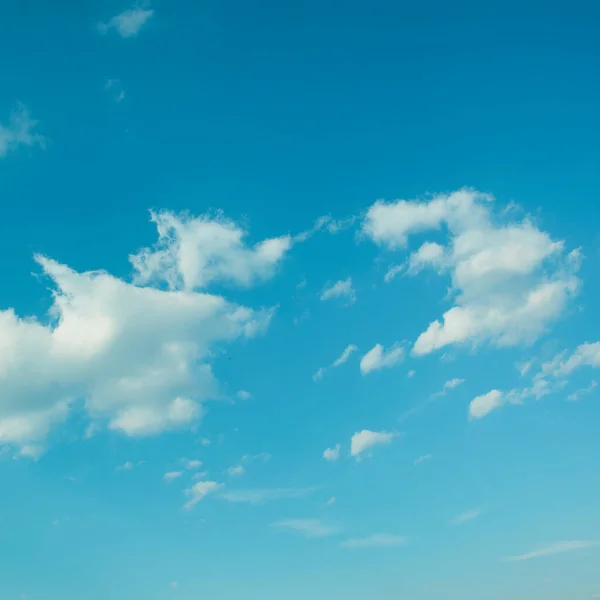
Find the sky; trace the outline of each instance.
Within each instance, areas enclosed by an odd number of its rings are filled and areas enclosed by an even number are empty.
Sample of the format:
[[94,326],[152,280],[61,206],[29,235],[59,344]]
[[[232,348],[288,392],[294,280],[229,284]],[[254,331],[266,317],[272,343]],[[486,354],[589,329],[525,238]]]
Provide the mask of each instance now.
[[0,598],[20,600],[232,600],[428,600],[570,600],[600,598],[600,470],[600,403],[599,236],[600,12],[591,2],[517,4],[349,2],[307,0],[301,3],[88,0],[52,2],[6,0],[0,11],[0,182],[2,209],[0,244]]

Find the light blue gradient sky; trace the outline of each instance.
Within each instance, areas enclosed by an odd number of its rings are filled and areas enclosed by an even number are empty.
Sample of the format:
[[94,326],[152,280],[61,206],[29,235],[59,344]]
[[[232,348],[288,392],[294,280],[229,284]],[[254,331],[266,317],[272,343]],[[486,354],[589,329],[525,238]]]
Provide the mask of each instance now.
[[[2,194],[0,318],[0,598],[52,600],[337,599],[574,600],[600,594],[599,427],[598,363],[600,332],[599,234],[600,14],[591,4],[530,4],[524,13],[504,4],[501,14],[479,3],[413,5],[347,2],[156,2],[135,7],[115,0],[47,3],[7,1],[0,10],[0,189]],[[443,348],[422,334],[456,304],[472,319],[447,330]],[[134,271],[130,258],[143,248],[192,261]],[[198,244],[178,249],[184,228],[192,237],[202,215],[216,228]],[[549,281],[558,287],[522,316],[520,300]],[[433,268],[417,269],[417,252],[424,242],[440,243]],[[150,208],[175,227],[160,248]],[[256,312],[237,312],[230,304],[205,315],[217,296]],[[413,200],[378,214],[378,201]],[[60,324],[48,312],[55,302],[64,307]],[[201,499],[198,481],[218,483]],[[214,261],[201,269],[188,266],[208,255]],[[340,443],[337,461],[322,457]],[[337,282],[341,296],[323,294]],[[347,361],[332,366],[350,344]],[[223,239],[244,233],[239,245]],[[35,262],[36,254],[56,262]]]

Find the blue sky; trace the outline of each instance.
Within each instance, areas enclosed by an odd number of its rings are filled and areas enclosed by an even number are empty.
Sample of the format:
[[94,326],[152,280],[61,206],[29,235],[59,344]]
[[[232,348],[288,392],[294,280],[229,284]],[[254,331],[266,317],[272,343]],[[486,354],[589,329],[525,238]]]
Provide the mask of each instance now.
[[553,3],[499,11],[478,3],[414,5],[326,1],[294,4],[221,2],[129,3],[96,0],[83,3],[5,2],[0,17],[0,186],[2,190],[0,320],[0,595],[3,599],[56,600],[333,599],[570,600],[600,597],[599,409],[600,325],[595,313],[600,300],[598,215],[600,14],[593,6]]

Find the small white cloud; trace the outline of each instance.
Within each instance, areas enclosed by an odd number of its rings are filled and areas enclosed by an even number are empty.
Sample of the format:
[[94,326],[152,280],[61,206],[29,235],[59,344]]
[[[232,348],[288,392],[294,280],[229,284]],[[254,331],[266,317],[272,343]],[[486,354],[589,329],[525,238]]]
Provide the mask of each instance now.
[[313,492],[315,488],[273,488],[271,489],[239,490],[228,491],[222,494],[222,498],[230,502],[237,503],[241,503],[260,504],[264,502],[285,499],[298,498],[303,497]]
[[472,400],[469,406],[469,417],[472,419],[480,419],[482,418],[494,410],[502,406],[504,402],[503,393],[498,390],[491,390],[490,392],[476,397]]
[[408,379],[409,378],[412,378],[414,376],[415,372],[415,370],[409,370],[407,374]]
[[406,543],[406,537],[383,533],[379,533],[364,538],[352,539],[347,540],[341,543],[341,547],[352,549],[381,548],[387,548],[404,546]]
[[217,492],[223,488],[223,484],[212,481],[199,481],[190,488],[185,490],[185,494],[191,499],[184,505],[185,510],[190,510],[196,504],[209,495]]
[[417,466],[423,463],[424,462],[432,459],[432,455],[431,454],[428,454],[420,456],[414,461],[414,465]]
[[472,520],[476,519],[481,515],[483,511],[478,508],[477,509],[473,509],[463,513],[453,518],[450,522],[451,525],[458,525],[463,524]]
[[373,371],[394,366],[403,360],[405,352],[403,348],[397,344],[394,345],[386,352],[381,344],[376,344],[373,348],[362,357],[360,363],[360,370],[363,375],[365,375]]
[[193,459],[191,460],[183,459],[183,463],[184,463],[186,469],[190,470],[194,470],[198,469],[202,466],[203,462],[201,460]]
[[541,368],[541,372],[545,374],[550,374],[556,377],[565,377],[581,367],[588,366],[593,368],[600,367],[600,342],[590,343],[586,342],[578,346],[571,355],[565,358],[565,352],[559,354],[551,361],[542,364]]
[[346,298],[350,304],[356,301],[356,294],[352,282],[352,278],[348,277],[347,279],[338,281],[334,284],[323,291],[320,298],[323,301],[335,298]]
[[137,6],[112,17],[107,23],[101,22],[97,25],[99,33],[107,34],[111,29],[115,29],[123,38],[128,38],[135,37],[146,23],[147,23],[154,14],[154,10]]
[[172,588],[177,588],[178,586],[178,582],[174,581],[170,583]]
[[339,533],[341,530],[337,527],[324,524],[316,519],[291,519],[277,522],[272,524],[273,527],[297,533],[309,538],[324,537],[330,536]]
[[465,379],[454,378],[445,382],[443,386],[442,390],[434,394],[433,393],[433,397],[440,397],[445,395],[450,390],[454,389],[460,385],[465,382]]
[[327,448],[323,453],[323,458],[328,461],[337,461],[340,456],[341,444],[337,444],[334,448]]
[[316,381],[317,381],[321,380],[324,374],[325,370],[326,369],[322,367],[318,369],[313,376],[313,380]]
[[333,505],[336,501],[336,498],[332,496],[329,499],[325,504],[326,507]]
[[106,80],[105,89],[109,91],[113,98],[117,103],[121,102],[125,97],[125,93],[121,84],[120,80],[116,78],[110,78]]
[[578,401],[580,398],[582,396],[590,394],[597,386],[597,382],[593,379],[590,384],[586,387],[581,388],[577,390],[573,393],[568,396],[568,400],[572,402]]
[[242,456],[242,461],[251,462],[259,460],[263,462],[266,462],[270,460],[272,456],[270,453],[266,452],[262,452],[260,453],[255,455],[251,455],[245,454],[247,455]]
[[201,443],[201,445],[206,447],[210,446],[211,442],[211,440],[207,438],[203,438],[200,443]]
[[181,477],[182,473],[183,472],[177,471],[171,471],[173,472],[169,472],[165,473],[163,477],[166,482],[169,483]]
[[252,396],[250,392],[243,390],[241,390],[236,393],[237,397],[242,400],[248,400],[252,398]]
[[549,556],[586,548],[598,546],[598,542],[592,541],[562,541],[535,550],[527,553],[506,558],[507,561],[522,561]]
[[368,430],[363,430],[354,434],[351,439],[351,455],[357,458],[364,452],[378,445],[385,445],[390,444],[395,434],[386,432],[376,432]]
[[34,132],[37,122],[31,119],[28,111],[24,106],[19,104],[16,109],[13,111],[7,124],[0,123],[0,158],[3,158],[20,147],[24,146],[28,147],[44,145],[44,138],[40,135]]
[[236,465],[238,466],[233,466],[228,469],[228,475],[233,477],[240,476],[246,471],[242,465]]
[[394,265],[389,268],[384,277],[385,284],[391,281],[399,274],[405,270],[405,265],[402,264],[398,265]]
[[349,344],[344,350],[340,356],[333,362],[332,367],[337,367],[343,364],[348,360],[352,353],[358,350],[357,346],[353,344]]
[[126,461],[125,463],[117,467],[116,466],[116,470],[131,470],[135,467],[134,466],[133,462],[129,461]]

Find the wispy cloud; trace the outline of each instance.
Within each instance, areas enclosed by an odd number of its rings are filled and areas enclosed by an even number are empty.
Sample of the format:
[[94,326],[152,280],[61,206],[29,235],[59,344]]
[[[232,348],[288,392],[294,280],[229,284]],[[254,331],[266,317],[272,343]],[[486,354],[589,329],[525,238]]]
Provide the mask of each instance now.
[[0,122],[0,158],[3,158],[20,147],[23,146],[31,147],[44,145],[44,137],[34,132],[37,122],[31,119],[28,110],[20,103],[10,116],[8,123],[4,124]]
[[368,430],[363,430],[354,434],[351,439],[351,455],[358,459],[362,453],[378,445],[385,445],[390,444],[396,434],[388,432],[376,432]]
[[330,536],[338,533],[342,530],[337,526],[327,525],[316,519],[289,519],[270,524],[272,527],[297,533],[309,538]]
[[431,454],[428,454],[420,456],[414,461],[414,465],[417,466],[423,463],[424,462],[432,459],[432,455]]
[[453,525],[460,525],[478,518],[483,513],[483,509],[477,508],[465,512],[451,519],[450,524]]
[[221,494],[222,498],[230,502],[237,503],[243,503],[260,504],[264,502],[285,499],[290,499],[303,497],[313,492],[316,488],[272,488],[274,489],[234,490]]
[[163,477],[166,482],[169,483],[182,476],[182,472],[178,471],[171,471],[173,472],[169,472],[165,473]]
[[360,370],[363,376],[373,371],[391,367],[399,363],[403,360],[405,353],[404,348],[398,344],[394,344],[389,350],[385,351],[381,344],[376,344],[373,348],[362,357],[360,363]]
[[508,561],[522,561],[549,556],[569,552],[594,546],[598,546],[598,542],[594,541],[561,541],[524,554],[504,558]]
[[586,387],[580,388],[568,396],[568,401],[575,402],[579,400],[581,396],[587,395],[591,393],[597,386],[597,382],[593,379],[590,384]]
[[117,78],[110,78],[106,80],[105,88],[112,96],[114,100],[118,103],[125,99],[125,93],[121,84],[121,81]]
[[151,19],[154,14],[154,10],[145,8],[141,6],[134,6],[134,7],[114,16],[107,22],[100,22],[97,27],[99,32],[103,34],[108,33],[111,29],[115,29],[123,38],[128,38],[135,37],[146,23]]
[[215,493],[222,489],[225,485],[212,481],[199,481],[190,488],[186,489],[185,493],[190,499],[184,506],[185,510],[190,510],[196,504],[201,501],[207,496]]
[[344,350],[340,356],[328,367],[320,367],[317,371],[313,376],[313,380],[316,381],[320,380],[328,369],[336,368],[344,364],[348,360],[352,353],[358,350],[357,346],[353,344],[349,344]]
[[347,540],[341,543],[340,545],[345,548],[354,548],[358,549],[367,548],[386,548],[402,546],[406,544],[406,537],[383,533],[379,533],[367,537]]
[[244,474],[245,470],[243,466],[241,465],[236,465],[238,466],[233,466],[229,468],[228,469],[228,475],[234,477],[240,476]]
[[338,281],[324,290],[319,298],[324,301],[336,298],[346,298],[349,304],[355,303],[356,297],[356,293],[353,287],[352,278],[348,277],[347,279]]
[[432,395],[433,398],[444,396],[450,390],[454,389],[460,385],[465,382],[465,379],[458,378],[454,378],[445,382],[441,390]]

